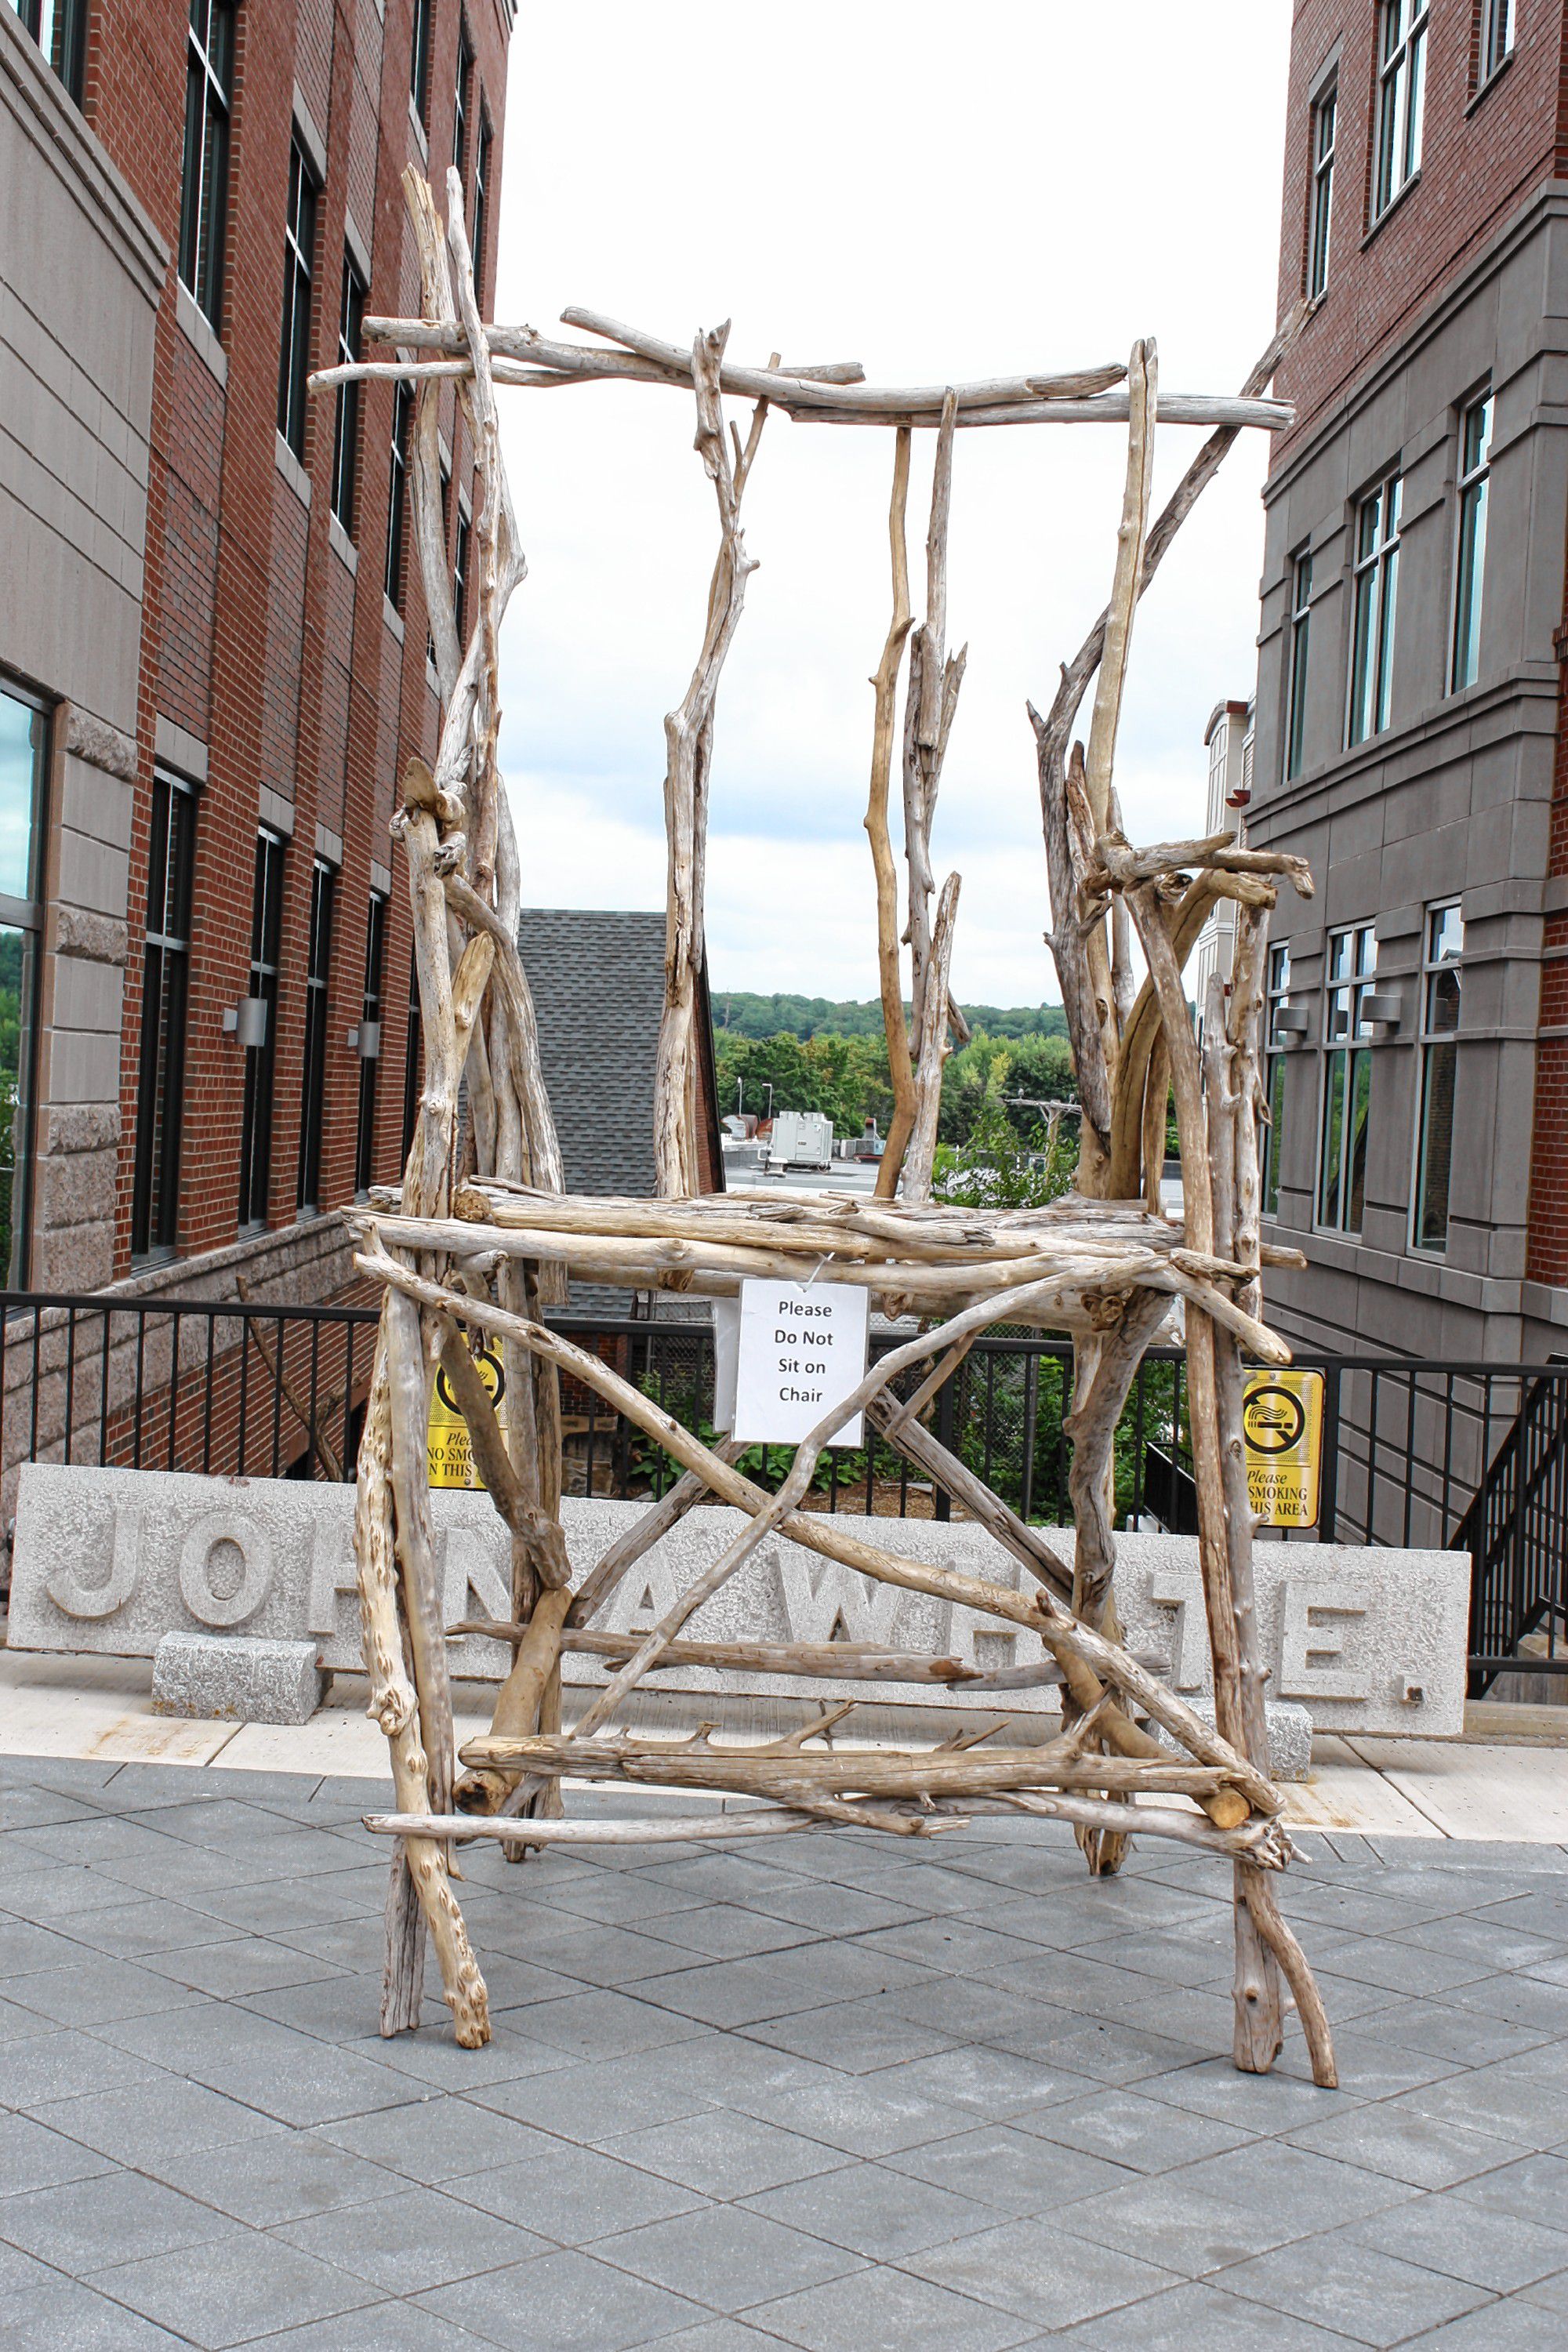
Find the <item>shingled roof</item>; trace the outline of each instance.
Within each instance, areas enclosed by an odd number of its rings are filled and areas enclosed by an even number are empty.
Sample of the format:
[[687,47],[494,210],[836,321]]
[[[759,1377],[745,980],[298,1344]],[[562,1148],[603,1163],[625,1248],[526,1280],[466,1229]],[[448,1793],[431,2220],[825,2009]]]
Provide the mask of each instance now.
[[[536,1005],[542,1069],[560,1136],[566,1187],[571,1192],[651,1196],[656,1187],[652,1140],[655,1062],[663,1004],[665,918],[662,912],[527,908],[519,917],[519,944]],[[723,1179],[705,971],[700,992],[700,1081],[706,1190],[722,1190]]]

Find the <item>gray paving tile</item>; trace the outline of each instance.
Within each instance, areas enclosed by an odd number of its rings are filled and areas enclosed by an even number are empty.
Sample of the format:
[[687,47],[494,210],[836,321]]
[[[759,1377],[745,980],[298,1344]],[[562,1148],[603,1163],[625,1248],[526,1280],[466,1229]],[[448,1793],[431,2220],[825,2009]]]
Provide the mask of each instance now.
[[1484,2291],[1360,2245],[1342,2236],[1304,2238],[1236,2266],[1224,2278],[1226,2291],[1305,2320],[1337,2329],[1377,2348],[1403,2343],[1418,2333],[1439,2326],[1490,2301]]
[[475,2352],[481,2339],[410,2302],[383,2302],[253,2340],[267,2352]]
[[480,2272],[514,2264],[552,2250],[547,2241],[508,2221],[438,2190],[394,2184],[396,2192],[369,2203],[337,2207],[328,2212],[279,2226],[271,2234],[300,2251],[366,2280],[384,2293],[405,2297]]
[[1568,2318],[1568,2269],[1535,2283],[1524,2291],[1524,2299]]
[[1199,2279],[1289,2240],[1311,2227],[1310,2219],[1299,2219],[1287,2209],[1246,2202],[1237,2196],[1194,2185],[1189,2169],[1147,2178],[1055,2208],[1053,2226],[1098,2245],[1149,2259],[1180,2278]]
[[487,2084],[470,2093],[475,2102],[535,2127],[578,2142],[595,2143],[637,2128],[677,2120],[703,2112],[710,2104],[689,2076],[684,2053],[701,2045],[679,2044],[682,2056],[672,2063],[661,2052],[620,2061],[569,2062],[562,2054],[560,2063],[547,2072]]
[[1474,2177],[1458,2185],[1452,2193],[1458,2203],[1476,2206],[1485,2211],[1554,2221],[1556,2214],[1568,2213],[1568,2160],[1548,2151],[1513,2159],[1494,2171]]
[[5,2045],[5,2086],[7,2103],[16,2108],[26,2108],[91,2091],[154,2082],[162,2070],[127,2052],[107,2046],[103,2039],[70,2029],[60,2029]]
[[658,2352],[778,2352],[779,2337],[771,2333],[765,2335],[738,2320],[729,2318],[713,2320],[658,2339]]
[[36,2119],[106,2157],[137,2168],[154,2169],[162,2158],[279,2136],[283,2126],[254,2108],[170,2074],[147,2084],[100,2094],[85,2095],[33,2110]]
[[1353,2339],[1277,2312],[1261,2316],[1258,2306],[1230,2295],[1214,2284],[1199,2282],[1173,2288],[1061,2333],[1051,2340],[1076,2352],[1348,2352]]
[[9,2243],[0,2241],[0,2305],[9,2295],[16,2294],[58,2281],[59,2272]]
[[333,1965],[286,1945],[260,1937],[247,1937],[188,1947],[174,1952],[148,1956],[146,1968],[177,1986],[189,1987],[216,1998],[227,1999],[329,1978],[338,1973]]
[[1561,2352],[1563,2342],[1562,2316],[1539,2305],[1528,2296],[1492,2304],[1450,2324],[1407,2340],[1404,2352]]
[[1002,2352],[1023,2342],[1032,2331],[1016,2317],[928,2282],[888,2268],[869,2269],[757,2307],[748,2315],[754,2325],[811,2352],[845,2352],[851,2347],[896,2347],[896,2352]]
[[810,2011],[751,2025],[746,2032],[752,2039],[852,2074],[866,2074],[953,2048],[963,2034],[910,2021],[879,1999],[837,2003],[828,2010]]
[[875,2261],[892,2261],[967,2233],[994,2226],[998,2208],[876,2163],[863,2163],[765,2191],[747,2200],[751,2209]]
[[1397,2107],[1427,2116],[1446,2126],[1468,2126],[1533,2152],[1552,2148],[1564,2137],[1563,2122],[1568,2113],[1568,2081],[1554,2073],[1552,2052],[1541,2051],[1513,2062],[1479,2068],[1414,2089],[1398,2099]]
[[0,2197],[102,2174],[113,2168],[107,2158],[34,2118],[0,2111]]
[[464,2098],[438,2096],[321,2126],[316,2137],[425,2185],[437,2185],[455,2176],[514,2163],[552,2150],[552,2143],[538,2132]]
[[745,2103],[748,2113],[837,2149],[863,2157],[882,2156],[946,2137],[969,2127],[973,2118],[963,2110],[933,2101],[899,2084],[887,2084],[883,2078],[839,2076],[810,2087],[748,2096]]
[[1170,2272],[1150,2262],[1068,2236],[1051,2224],[1022,2217],[996,2228],[905,2258],[904,2267],[933,2282],[1010,2311],[1037,2328],[1058,2328],[1139,2299],[1180,2283]]
[[81,1952],[73,1965],[35,1972],[16,1980],[11,1990],[15,2000],[47,2021],[90,2030],[99,2022],[186,2008],[196,1997],[191,1991],[125,1959]]
[[306,2131],[279,2131],[265,2138],[142,2159],[145,2168],[161,2179],[252,2228],[264,2229],[386,2196],[405,2186],[396,2172],[371,2163]]
[[1386,2101],[1336,2116],[1292,2134],[1292,2144],[1365,2168],[1369,2171],[1423,2189],[1439,2189],[1508,2163],[1518,2151],[1518,2142],[1506,2142],[1490,2134],[1471,2130],[1447,2117],[1435,2118],[1399,2101]]
[[563,2252],[437,2289],[421,2299],[423,2306],[513,2352],[616,2352],[663,2337],[705,2320],[710,2315],[658,2286],[578,2252]]
[[1032,2059],[976,2043],[941,2051],[881,2070],[868,2085],[879,2091],[896,2086],[965,2112],[973,2119],[999,2120],[1024,2119],[1098,2088],[1090,2078]]
[[646,1979],[640,1989],[643,1999],[689,2018],[720,2027],[742,2027],[837,2002],[862,1998],[925,1980],[927,1973],[890,1955],[868,1953],[854,1944],[827,1945],[676,1970]]
[[74,1945],[138,1958],[233,1938],[234,1928],[206,1914],[173,1900],[151,1897],[127,1902],[122,1893],[106,1908],[74,1916],[69,1926]]
[[1509,2294],[1568,2270],[1568,2235],[1563,2227],[1540,2226],[1549,2219],[1568,2226],[1568,2210],[1530,2217],[1488,2212],[1447,2191],[1407,2201],[1352,2228],[1351,2235],[1363,2244],[1498,2294]]
[[664,2221],[705,2203],[703,2196],[690,2188],[595,2150],[558,2144],[548,2154],[452,2178],[443,2184],[447,2193],[558,2244],[576,2246],[640,2224]]
[[596,2256],[720,2312],[732,2315],[764,2300],[788,2294],[844,2275],[860,2267],[859,2257],[756,2211],[728,2205],[711,2205],[667,2221],[603,2237],[594,2245]]
[[163,2352],[163,2347],[188,2346],[188,2337],[177,2336],[88,2287],[57,2278],[51,2283],[0,2298],[0,2352],[39,2352],[46,2347],[56,2352]]
[[11,1985],[26,1974],[47,1969],[75,1965],[83,1957],[79,1935],[68,1937],[27,1919],[0,1915],[0,1980]]
[[1143,2028],[1086,2018],[1077,2029],[1060,2034],[1037,2025],[996,2032],[988,2037],[997,2047],[1024,2055],[1037,2055],[1106,2084],[1134,2084],[1187,2063],[1207,2053]]
[[836,2168],[844,2160],[839,2151],[820,2142],[749,2116],[715,2111],[692,2120],[647,2127],[616,2138],[607,2145],[616,2156],[705,2195],[740,2197]]
[[1165,2173],[1175,2167],[1244,2144],[1252,2135],[1204,2116],[1124,2090],[1109,2089],[1053,2107],[1029,2118],[1015,2118],[1019,2127],[1034,2130],[1042,2137],[1121,2163],[1141,2173]]
[[1248,2131],[1278,2133],[1320,2121],[1358,2103],[1347,2091],[1322,2091],[1311,2083],[1300,2042],[1290,2042],[1268,2075],[1239,2074],[1228,2057],[1213,2056],[1166,2072],[1140,2078],[1137,2095]]
[[129,2170],[116,2172],[11,2196],[0,2201],[0,2239],[77,2277],[115,2263],[164,2255],[233,2233],[233,2225],[222,2215],[172,2189]]
[[344,2044],[350,2054],[362,2055],[427,2087],[470,2095],[489,2089],[571,2070],[574,2063],[563,2053],[524,2040],[492,2011],[492,2040],[479,2051],[461,2049],[453,2038],[449,2014],[443,2005],[437,2006],[437,2020],[415,2032],[384,2039],[365,2032]]
[[1131,2179],[1126,2168],[1004,2126],[973,2129],[921,2148],[902,2152],[888,2160],[894,2170],[1018,2215],[1032,2214],[1124,2185]]
[[209,2003],[194,2010],[124,2021],[103,2029],[103,2036],[122,2051],[132,2052],[294,2126],[309,2126],[402,2104],[417,2096],[417,2085],[380,2063],[325,2047],[318,2041],[232,2004]]
[[[830,1934],[848,1932],[831,1924],[838,1908],[837,1904],[820,1907],[816,1922],[795,1921],[732,1905],[696,1904],[653,1915],[648,1922],[652,1934],[677,1950],[719,1958],[747,1958],[810,1942]],[[561,1947],[552,1947],[551,1958],[559,1958]]]
[[573,2056],[597,2059],[619,2057],[688,2039],[697,2031],[689,2018],[614,1990],[598,1990],[549,2001],[529,2021],[535,2038]]
[[102,2270],[89,2279],[100,2291],[210,2352],[217,2352],[291,2326],[333,2315],[381,2299],[371,2285],[264,2234],[236,2231],[219,2242]]

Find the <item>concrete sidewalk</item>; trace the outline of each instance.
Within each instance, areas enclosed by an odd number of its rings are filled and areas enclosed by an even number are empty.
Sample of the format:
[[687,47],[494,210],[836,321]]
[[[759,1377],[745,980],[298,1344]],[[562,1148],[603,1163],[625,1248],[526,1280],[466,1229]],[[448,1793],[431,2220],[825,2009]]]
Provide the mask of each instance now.
[[[384,1741],[364,1713],[364,1685],[358,1676],[338,1676],[329,1704],[301,1727],[168,1720],[151,1713],[149,1662],[0,1651],[0,1755],[58,1756],[124,1762],[149,1762],[379,1778],[386,1771]],[[1568,1754],[1542,1739],[1504,1745],[1482,1735],[1454,1742],[1321,1738],[1315,1743],[1311,1780],[1287,1788],[1289,1821],[1305,1826],[1398,1836],[1568,1842]],[[492,1695],[487,1686],[458,1685],[458,1739],[487,1730]],[[1499,1722],[1529,1722],[1568,1741],[1568,1708],[1479,1710]]]
[[433,2000],[416,2035],[376,2038],[385,1852],[358,1823],[386,1786],[350,1777],[11,1757],[0,1771],[0,2348],[13,2352],[146,2352],[174,2346],[300,2352],[1020,2352],[1052,2342],[1096,2352],[1325,2352],[1405,2345],[1423,2352],[1557,2352],[1568,2339],[1568,1846],[1310,1832],[1283,1892],[1333,2017],[1343,2087],[1314,2090],[1296,2035],[1267,2079],[1231,2070],[1229,1873],[1149,1841],[1118,1880],[1092,1883],[1057,1824],[991,1822],[927,1847],[843,1832],[742,1846],[561,1853],[512,1870],[492,1848],[466,1851],[463,1900],[490,1987],[496,2038],[484,2053],[458,2051]]

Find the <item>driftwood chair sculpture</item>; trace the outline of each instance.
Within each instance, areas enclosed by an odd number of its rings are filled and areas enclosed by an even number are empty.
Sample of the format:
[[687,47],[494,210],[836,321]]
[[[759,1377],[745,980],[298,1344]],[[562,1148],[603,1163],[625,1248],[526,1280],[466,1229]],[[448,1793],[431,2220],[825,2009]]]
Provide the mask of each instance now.
[[[1264,924],[1281,876],[1310,890],[1300,864],[1218,837],[1132,848],[1121,833],[1113,775],[1118,720],[1138,597],[1237,432],[1289,419],[1266,394],[1284,340],[1275,341],[1237,398],[1157,397],[1154,347],[1136,344],[1129,366],[912,391],[871,388],[858,365],[740,367],[721,329],[681,348],[582,310],[563,314],[591,344],[481,322],[455,173],[444,226],[426,183],[405,182],[421,261],[422,317],[366,320],[366,336],[392,355],[317,376],[318,389],[375,375],[416,386],[412,507],[444,711],[435,771],[411,762],[393,829],[405,856],[426,1052],[423,1091],[400,1195],[381,1196],[361,1221],[358,1264],[384,1291],[358,1472],[356,1539],[370,1707],[390,1743],[396,1810],[368,1823],[394,1839],[382,2032],[416,2024],[428,1927],[459,2044],[488,2039],[487,1994],[451,1883],[451,1841],[496,1837],[514,1858],[550,1843],[769,1836],[838,1823],[921,1838],[991,1811],[1068,1821],[1093,1871],[1114,1870],[1132,1832],[1185,1840],[1234,1866],[1237,2065],[1263,2072],[1281,2046],[1288,1985],[1320,2084],[1335,2080],[1328,2027],[1310,1972],[1273,1894],[1291,1851],[1268,1765],[1241,1416],[1243,1351],[1279,1363],[1289,1352],[1259,1318],[1258,1050]],[[499,626],[525,565],[497,433],[497,386],[553,387],[608,379],[685,389],[718,510],[719,541],[700,652],[685,698],[666,721],[668,879],[666,1003],[658,1064],[657,1200],[566,1196],[518,940],[520,856],[497,767]],[[876,878],[880,980],[897,1109],[875,1199],[698,1194],[694,1038],[716,689],[752,572],[740,510],[770,409],[803,423],[882,426],[893,435],[892,618],[878,672],[868,825]],[[956,1015],[948,977],[959,877],[934,888],[931,824],[965,657],[946,653],[946,541],[955,433],[987,426],[1099,422],[1129,427],[1128,472],[1110,601],[1036,728],[1056,956],[1084,1106],[1078,1191],[1043,1209],[984,1216],[931,1202],[931,1169],[942,1063]],[[920,1564],[798,1506],[843,1407],[805,1440],[773,1494],[544,1321],[568,1277],[722,1297],[750,1275],[805,1280],[815,1270],[920,1323],[866,1374],[852,1402],[1028,1572],[1021,1587]],[[660,1740],[614,1729],[618,1705],[661,1659],[868,1680],[1017,1682],[939,1659],[845,1644],[683,1642],[682,1626],[773,1530],[863,1574],[1037,1633],[1063,1697],[1062,1732],[1043,1745],[1008,1744],[1006,1723],[930,1751],[834,1746],[835,1712],[770,1745]],[[1183,1304],[1215,1728],[1120,1645],[1112,1607],[1112,1442],[1141,1355],[1174,1300]],[[1020,1520],[931,1434],[921,1413],[977,1334],[1003,1321],[1073,1335],[1073,1549]],[[512,1553],[512,1645],[490,1732],[457,1757],[426,1478],[426,1412],[436,1367],[444,1366]],[[560,1373],[583,1381],[676,1457],[686,1474],[572,1589],[560,1521]],[[658,1538],[707,1496],[740,1507],[745,1528],[647,1635],[595,1632],[595,1612]],[[437,404],[452,379],[483,478],[474,530],[478,623],[459,645],[442,523]],[[564,1818],[564,1779],[746,1793],[756,1809],[665,1821]],[[1180,975],[1205,914],[1220,895],[1240,901],[1233,987],[1209,1003],[1199,1052]],[[936,434],[924,621],[912,627],[904,530],[912,438]],[[1215,428],[1152,530],[1148,514],[1155,418]],[[914,1035],[906,1027],[897,874],[888,819],[903,646],[910,648],[900,753]],[[569,1733],[562,1728],[561,1656],[572,1647],[594,1650],[611,1668]],[[1159,1213],[1166,1105],[1173,1089],[1185,1174],[1184,1230]],[[510,1418],[500,1428],[469,1353],[480,1334],[503,1350]],[[1086,751],[1071,736],[1089,681],[1096,683]],[[753,404],[744,436],[724,418],[726,394]]]

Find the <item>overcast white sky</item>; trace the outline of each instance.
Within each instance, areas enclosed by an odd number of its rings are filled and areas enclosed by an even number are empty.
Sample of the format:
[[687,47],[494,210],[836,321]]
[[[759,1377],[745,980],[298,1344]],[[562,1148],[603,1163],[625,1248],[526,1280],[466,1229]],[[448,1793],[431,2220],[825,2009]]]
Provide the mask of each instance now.
[[[520,11],[510,68],[497,316],[547,328],[576,302],[682,341],[731,315],[734,357],[860,361],[879,383],[960,380],[1122,359],[1137,333],[1157,336],[1164,390],[1234,391],[1272,328],[1289,0],[1205,0],[1197,13],[1147,0],[1083,8],[1079,0],[841,0],[834,10],[789,11],[754,0],[596,0]],[[502,751],[523,848],[525,904],[654,908],[663,904],[662,717],[683,695],[700,634],[717,529],[686,396],[652,386],[502,394],[509,466],[531,571],[506,627]],[[743,510],[754,572],[719,698],[708,933],[713,985],[867,999],[876,992],[871,877],[863,825],[875,667],[888,621],[886,515],[893,437],[881,430],[810,427],[771,417]],[[953,975],[960,1001],[1022,1004],[1057,994],[1041,934],[1048,918],[1027,697],[1043,706],[1107,593],[1125,446],[1119,428],[1035,425],[958,435],[951,544],[950,640],[971,649],[933,837],[936,868],[964,876]],[[1251,691],[1265,446],[1252,435],[1235,452],[1142,606],[1118,776],[1133,835],[1170,837],[1202,815],[1204,722],[1217,698]],[[1198,446],[1193,428],[1161,428],[1157,498]],[[922,542],[932,436],[917,436],[910,540]]]

